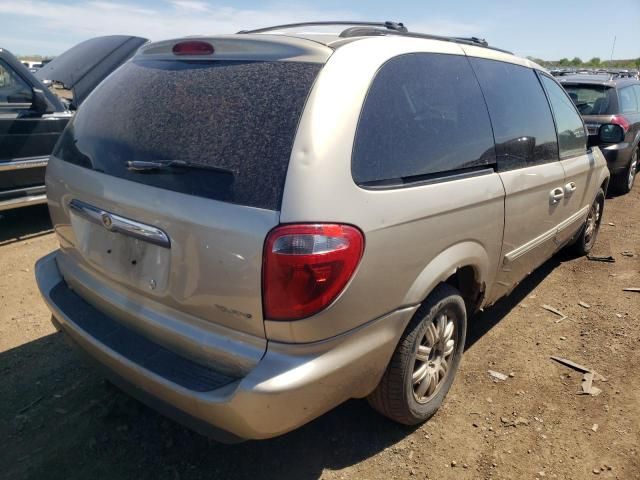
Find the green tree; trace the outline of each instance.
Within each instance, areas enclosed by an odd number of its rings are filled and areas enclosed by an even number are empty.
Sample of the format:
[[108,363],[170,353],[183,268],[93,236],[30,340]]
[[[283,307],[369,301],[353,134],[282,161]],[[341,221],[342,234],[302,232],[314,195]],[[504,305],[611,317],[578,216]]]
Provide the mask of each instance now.
[[637,58],[634,63],[635,63],[635,67],[639,69],[640,69],[640,58]]
[[597,67],[600,66],[601,62],[601,59],[598,57],[594,57],[589,60],[588,64],[593,67]]
[[571,65],[574,66],[581,66],[583,62],[582,61],[579,57],[574,57],[570,62]]
[[569,60],[567,58],[563,58],[559,60],[558,64],[561,66],[565,67],[570,65],[571,64]]

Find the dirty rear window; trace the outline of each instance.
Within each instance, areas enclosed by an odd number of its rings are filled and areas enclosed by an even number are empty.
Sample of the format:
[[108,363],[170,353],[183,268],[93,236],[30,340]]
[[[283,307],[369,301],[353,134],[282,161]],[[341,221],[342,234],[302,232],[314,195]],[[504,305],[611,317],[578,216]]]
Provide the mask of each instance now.
[[[94,91],[78,111],[59,142],[54,155],[66,161],[120,178],[182,193],[267,209],[279,209],[290,155],[298,123],[308,94],[322,65],[312,63],[292,62],[208,61],[204,62],[153,60],[134,60],[121,67]],[[215,168],[219,170],[174,167],[151,171],[133,171],[127,167],[129,161],[163,162],[175,160]]]

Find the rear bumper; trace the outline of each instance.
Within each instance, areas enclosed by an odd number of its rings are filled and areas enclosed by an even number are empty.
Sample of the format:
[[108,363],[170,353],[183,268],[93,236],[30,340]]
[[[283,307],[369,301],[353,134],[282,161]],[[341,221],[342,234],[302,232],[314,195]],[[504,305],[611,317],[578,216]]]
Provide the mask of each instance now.
[[408,307],[391,313],[344,334],[324,341],[306,344],[288,344],[269,342],[266,353],[257,365],[243,378],[231,378],[185,359],[120,326],[117,334],[102,331],[114,322],[74,293],[64,282],[56,264],[56,251],[36,262],[36,279],[42,295],[53,314],[54,324],[68,335],[78,346],[102,365],[117,384],[137,398],[187,426],[226,442],[273,437],[295,429],[350,398],[366,396],[375,388],[406,325],[417,307]]
[[608,167],[612,175],[626,173],[627,168],[628,168],[633,150],[633,144],[626,142],[605,146],[600,146],[600,148],[607,161]]

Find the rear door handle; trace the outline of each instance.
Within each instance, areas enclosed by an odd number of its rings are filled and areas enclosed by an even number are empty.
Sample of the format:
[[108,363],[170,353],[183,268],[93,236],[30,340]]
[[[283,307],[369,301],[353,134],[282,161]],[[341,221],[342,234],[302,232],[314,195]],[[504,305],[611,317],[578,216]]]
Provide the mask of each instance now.
[[568,195],[572,194],[577,188],[577,186],[575,182],[570,182],[566,184],[564,188],[565,194]]
[[558,202],[564,198],[564,192],[562,188],[555,188],[550,192],[550,196],[552,204],[558,203]]

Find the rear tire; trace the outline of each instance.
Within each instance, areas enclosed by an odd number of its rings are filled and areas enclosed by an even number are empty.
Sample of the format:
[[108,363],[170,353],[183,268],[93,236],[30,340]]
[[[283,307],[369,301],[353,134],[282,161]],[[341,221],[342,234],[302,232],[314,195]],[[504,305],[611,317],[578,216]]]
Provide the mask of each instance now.
[[630,192],[633,187],[638,169],[639,157],[639,150],[637,147],[633,153],[628,167],[622,175],[616,175],[613,179],[612,184],[615,191],[620,194],[625,194]]
[[465,302],[458,291],[448,284],[440,284],[432,293],[417,311],[400,339],[392,358],[378,386],[368,398],[370,405],[380,413],[397,422],[408,425],[413,425],[423,422],[432,416],[441,405],[452,384],[464,349],[467,321]]
[[595,244],[601,223],[604,206],[605,195],[603,190],[600,189],[589,211],[588,215],[577,239],[573,246],[575,253],[580,256],[587,255],[592,249]]

